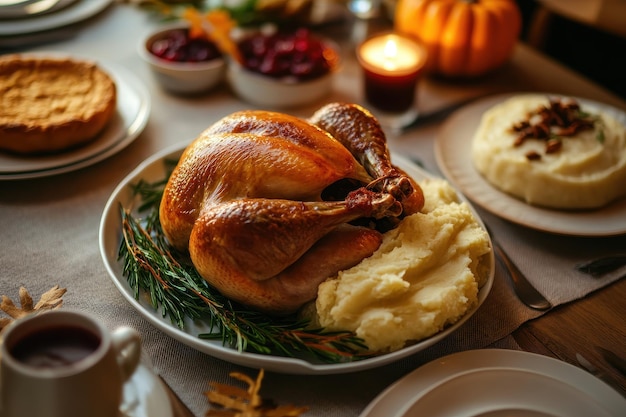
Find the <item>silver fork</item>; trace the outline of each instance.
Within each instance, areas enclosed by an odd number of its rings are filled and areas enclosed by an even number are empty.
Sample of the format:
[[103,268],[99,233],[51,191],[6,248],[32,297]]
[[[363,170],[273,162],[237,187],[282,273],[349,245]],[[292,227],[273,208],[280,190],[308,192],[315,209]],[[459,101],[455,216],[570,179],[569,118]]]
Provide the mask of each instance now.
[[626,397],[626,392],[616,380],[610,375],[606,372],[598,368],[587,359],[580,353],[576,353],[576,359],[580,366],[593,375],[598,378],[610,386],[622,395]]
[[515,293],[522,302],[531,308],[542,311],[550,309],[552,306],[550,302],[540,293],[535,289],[525,276],[502,248],[496,240],[495,237],[488,227],[486,226],[488,232],[491,237],[493,248],[497,258],[503,263],[507,270],[512,282]]

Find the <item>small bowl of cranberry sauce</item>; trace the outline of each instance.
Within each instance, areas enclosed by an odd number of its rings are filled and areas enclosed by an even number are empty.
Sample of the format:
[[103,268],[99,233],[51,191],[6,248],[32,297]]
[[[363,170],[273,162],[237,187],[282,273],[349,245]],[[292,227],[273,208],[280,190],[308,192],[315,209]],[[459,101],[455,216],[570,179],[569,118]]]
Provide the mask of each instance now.
[[178,94],[197,94],[205,92],[213,88],[223,80],[226,69],[226,62],[220,51],[214,43],[205,38],[190,38],[188,25],[178,23],[163,27],[145,37],[139,45],[139,55],[150,67],[156,79],[165,90]]
[[243,100],[256,105],[274,108],[296,107],[312,103],[329,94],[332,89],[333,77],[339,66],[339,50],[335,44],[312,33],[309,29],[303,28],[286,32],[276,31],[258,31],[243,34],[236,39],[241,58],[240,62],[233,60],[229,62],[227,70],[228,79],[232,89]]

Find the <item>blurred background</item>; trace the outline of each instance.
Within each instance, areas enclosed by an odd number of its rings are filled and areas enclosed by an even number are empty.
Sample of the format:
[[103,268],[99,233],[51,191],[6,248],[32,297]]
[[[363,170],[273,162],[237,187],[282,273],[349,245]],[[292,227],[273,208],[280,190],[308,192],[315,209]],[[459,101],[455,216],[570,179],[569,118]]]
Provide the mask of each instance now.
[[524,24],[522,40],[560,62],[593,80],[626,100],[626,17],[626,0],[517,0],[522,11]]
[[[626,32],[626,0],[515,0],[522,12],[523,26],[520,40],[600,84],[622,98],[626,99]],[[386,10],[392,10],[397,0],[346,0],[350,3],[381,3]]]
[[[624,57],[626,53],[626,0],[515,0],[522,12],[523,26],[520,40],[600,84],[622,98],[626,100],[626,63]],[[371,0],[380,2],[390,11],[396,0]],[[347,0],[347,1],[368,3],[370,0]]]

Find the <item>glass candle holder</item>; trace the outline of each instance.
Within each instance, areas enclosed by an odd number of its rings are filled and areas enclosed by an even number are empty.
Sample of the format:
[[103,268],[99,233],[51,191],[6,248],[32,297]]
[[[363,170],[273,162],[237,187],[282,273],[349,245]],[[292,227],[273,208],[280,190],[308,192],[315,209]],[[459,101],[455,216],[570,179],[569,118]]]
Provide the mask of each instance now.
[[394,33],[384,33],[365,40],[357,49],[357,57],[364,74],[364,89],[366,101],[377,109],[385,113],[399,116],[408,113],[416,114],[414,107],[417,85],[426,63],[427,56],[426,49],[418,42],[410,38]]
[[380,11],[381,5],[381,0],[348,0],[347,4],[348,8],[357,18],[364,19],[370,19],[378,16]]

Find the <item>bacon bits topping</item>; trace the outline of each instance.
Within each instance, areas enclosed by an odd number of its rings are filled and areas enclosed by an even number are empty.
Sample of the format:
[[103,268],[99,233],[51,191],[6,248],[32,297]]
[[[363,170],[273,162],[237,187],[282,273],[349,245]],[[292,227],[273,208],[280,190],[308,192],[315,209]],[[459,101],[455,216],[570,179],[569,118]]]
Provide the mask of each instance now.
[[[559,152],[562,147],[562,138],[574,136],[579,132],[586,130],[594,129],[597,118],[582,111],[579,104],[574,100],[562,100],[558,98],[549,100],[549,107],[541,106],[536,110],[528,114],[526,119],[512,125],[511,130],[518,133],[513,144],[517,148],[529,139],[537,139],[545,142],[544,154],[551,154]],[[540,160],[542,155],[535,151],[531,151],[526,154],[527,160]]]

